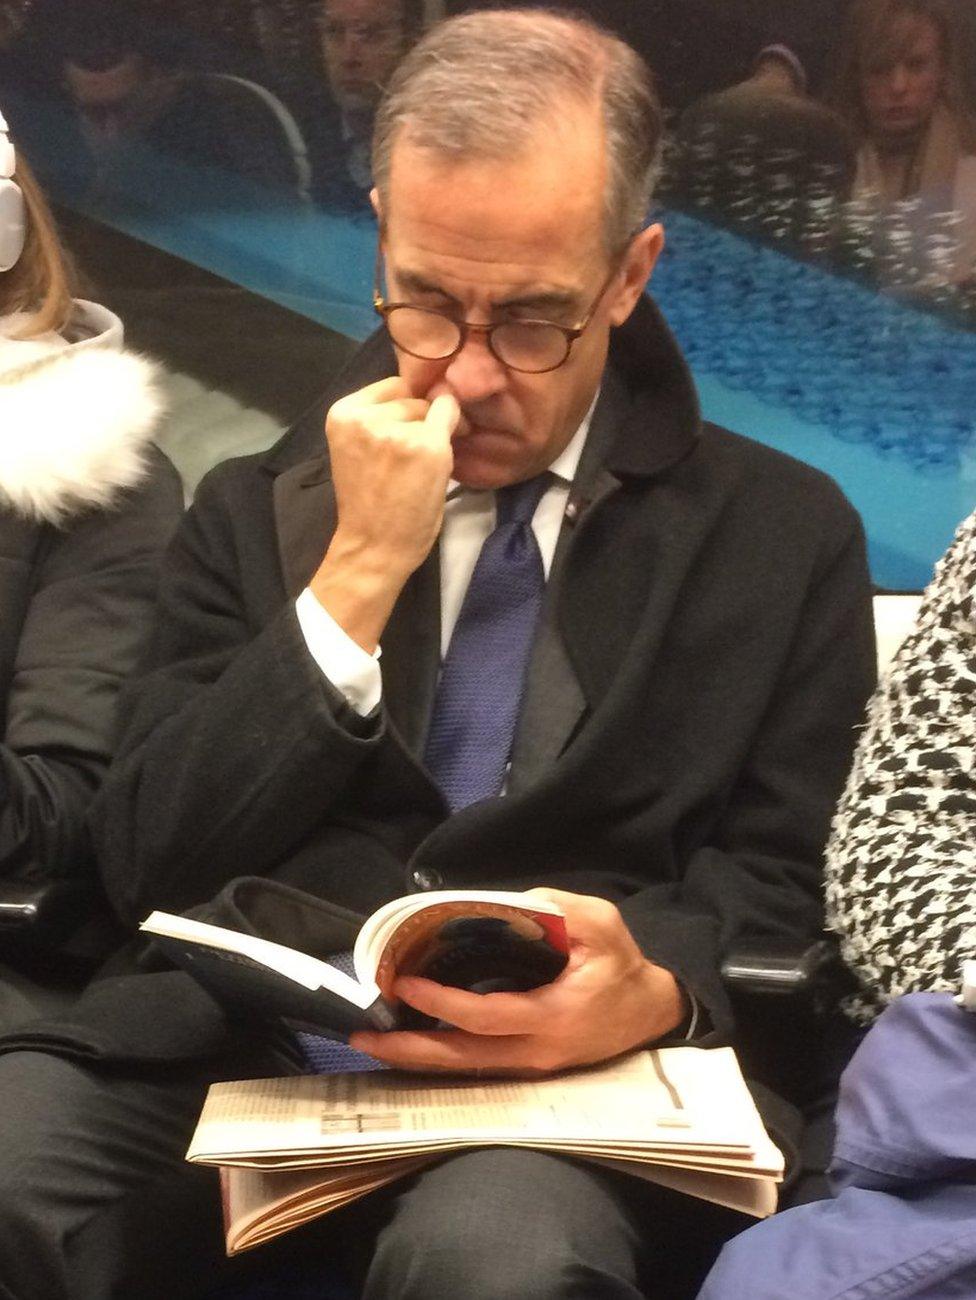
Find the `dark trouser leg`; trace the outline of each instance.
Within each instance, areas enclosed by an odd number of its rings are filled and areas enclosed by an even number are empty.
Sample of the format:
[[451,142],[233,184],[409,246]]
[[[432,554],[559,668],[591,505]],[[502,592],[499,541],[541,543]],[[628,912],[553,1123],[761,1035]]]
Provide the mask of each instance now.
[[33,1018],[58,1012],[71,1004],[78,996],[78,988],[66,980],[60,980],[54,977],[45,980],[37,979],[13,966],[0,962],[0,1032],[5,1033]]
[[635,1300],[691,1300],[723,1241],[748,1224],[744,1217],[584,1162],[526,1150],[499,1148],[458,1155],[419,1175],[406,1189],[385,1199],[386,1222],[379,1230],[364,1292],[364,1300],[427,1300],[442,1296],[463,1296],[467,1300]]
[[199,1295],[216,1276],[226,1276],[216,1172],[188,1165],[183,1158],[206,1092],[207,1077],[160,1067],[151,1078],[95,1073],[64,1059],[23,1051],[0,1057],[0,1295],[7,1300],[167,1300]]
[[[257,1255],[225,1260],[216,1172],[185,1164],[184,1155],[215,1066],[191,1074],[163,1066],[144,1077],[95,1072],[56,1057],[24,1052],[0,1057],[0,1295],[3,1300],[177,1300],[204,1295],[217,1281],[252,1268]],[[594,1166],[532,1151],[499,1148],[458,1155],[385,1194],[371,1197],[260,1252],[262,1264],[271,1265],[277,1248],[286,1259],[300,1253],[327,1286],[341,1252],[354,1247],[368,1262],[367,1300],[463,1295],[466,1300],[555,1300],[573,1296],[586,1300],[690,1300],[723,1241],[746,1225],[739,1216]],[[224,1062],[219,1078],[283,1072],[284,1067],[267,1061]]]

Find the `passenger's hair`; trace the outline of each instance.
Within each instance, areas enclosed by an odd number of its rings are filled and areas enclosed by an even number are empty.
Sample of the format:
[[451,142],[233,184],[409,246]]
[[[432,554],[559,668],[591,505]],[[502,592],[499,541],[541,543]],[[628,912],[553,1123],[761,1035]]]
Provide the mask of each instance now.
[[424,28],[425,16],[425,6],[423,0],[403,0],[402,7],[405,34],[410,44],[418,39]]
[[164,23],[145,0],[50,0],[35,0],[34,24],[39,41],[51,58],[89,72],[102,72],[115,68],[128,58],[139,56],[151,64],[173,70],[182,66],[189,51],[187,34],[171,23]]
[[27,338],[62,329],[72,315],[76,286],[73,265],[60,240],[53,216],[40,188],[22,154],[18,148],[13,178],[23,191],[27,229],[24,250],[13,267],[0,275],[0,316],[21,312],[27,313],[27,319],[17,332],[18,337]]
[[646,64],[630,46],[587,20],[540,9],[477,11],[436,24],[402,61],[392,77],[378,111],[373,144],[373,175],[382,203],[387,201],[392,151],[401,132],[407,132],[411,143],[452,160],[504,159],[518,153],[561,116],[567,102],[601,107],[607,158],[607,184],[604,199],[604,242],[613,256],[645,221],[657,171],[663,126],[661,112]]
[[895,36],[895,24],[904,16],[921,18],[934,26],[939,35],[945,71],[942,99],[959,122],[965,148],[976,148],[976,123],[966,101],[964,63],[961,36],[953,0],[855,0],[847,16],[828,88],[828,100],[863,137],[870,132],[863,105],[862,82],[865,70],[877,60],[898,55],[902,52]]

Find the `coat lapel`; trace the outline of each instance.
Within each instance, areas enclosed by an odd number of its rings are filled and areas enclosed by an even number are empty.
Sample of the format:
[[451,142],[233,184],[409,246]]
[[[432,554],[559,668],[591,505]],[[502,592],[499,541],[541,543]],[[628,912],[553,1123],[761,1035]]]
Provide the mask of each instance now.
[[383,635],[381,663],[384,694],[388,713],[406,746],[417,759],[422,757],[438,679],[440,663],[440,603],[439,550],[436,546],[402,590]]
[[286,594],[289,599],[295,599],[308,584],[322,560],[328,540],[334,531],[336,520],[335,496],[325,457],[319,457],[291,467],[276,477],[273,489],[274,510],[280,562]]
[[[660,476],[694,449],[699,427],[697,402],[682,364],[675,368],[664,329],[663,354],[649,371],[662,376],[660,385],[649,382],[646,370],[634,384],[634,366],[608,367],[583,457],[572,488],[554,559],[542,620],[529,667],[509,778],[509,792],[515,794],[542,780],[613,683],[640,626],[652,631],[642,644],[652,659],[698,543],[712,521],[703,518],[700,503],[692,510],[683,493]],[[604,562],[608,546],[621,560],[611,571]],[[641,316],[656,315],[650,302],[642,304]],[[648,508],[647,494],[654,494],[654,508]]]

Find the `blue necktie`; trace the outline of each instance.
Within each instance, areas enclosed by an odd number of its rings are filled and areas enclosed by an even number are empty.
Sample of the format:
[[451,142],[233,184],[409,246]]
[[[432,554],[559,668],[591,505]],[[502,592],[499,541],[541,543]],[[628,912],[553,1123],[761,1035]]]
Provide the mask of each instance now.
[[496,491],[497,524],[482,546],[444,660],[425,751],[425,764],[443,791],[452,811],[501,793],[514,736],[529,653],[538,620],[545,586],[544,567],[530,522],[551,478],[549,473]]

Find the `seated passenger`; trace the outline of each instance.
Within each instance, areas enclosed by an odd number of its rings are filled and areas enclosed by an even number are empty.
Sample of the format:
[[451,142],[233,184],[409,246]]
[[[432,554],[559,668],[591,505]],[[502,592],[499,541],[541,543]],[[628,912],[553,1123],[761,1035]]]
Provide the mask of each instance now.
[[[61,877],[90,877],[95,869],[84,818],[111,755],[117,692],[133,669],[155,590],[160,553],[181,513],[181,492],[175,473],[149,443],[161,412],[151,364],[122,350],[120,322],[102,307],[70,297],[71,277],[46,204],[0,120],[0,718],[0,899],[5,884],[35,885]],[[42,965],[33,980],[7,966],[0,978],[0,1027],[55,997],[57,973]]]
[[868,1033],[842,1076],[837,1111],[837,1135],[830,1171],[832,1197],[786,1210],[752,1227],[725,1246],[697,1300],[953,1300],[968,1300],[976,1294],[976,1130],[973,1120],[973,1084],[976,1077],[976,1012],[964,1009],[950,993],[909,993],[888,1007]]
[[784,46],[762,51],[751,76],[731,87],[700,99],[683,113],[676,131],[672,162],[674,202],[692,207],[713,206],[720,218],[759,236],[800,245],[813,254],[828,243],[820,229],[849,190],[854,170],[854,143],[850,129],[840,115],[806,93],[801,68]]
[[914,631],[905,641],[870,706],[868,724],[859,741],[854,766],[835,819],[827,853],[828,924],[839,934],[845,961],[858,978],[859,990],[846,1007],[858,1022],[868,1023],[894,998],[911,991],[958,990],[963,959],[976,956],[976,548],[976,513],[961,525],[924,598]]
[[[270,453],[218,467],[204,483],[168,555],[151,655],[128,697],[129,726],[94,821],[106,884],[120,912],[135,923],[151,908],[198,908],[233,925],[243,872],[252,899],[283,882],[362,913],[399,894],[441,887],[552,887],[565,909],[574,955],[558,981],[529,993],[475,994],[416,979],[399,993],[454,1029],[355,1036],[353,1045],[402,1068],[534,1073],[603,1060],[645,1043],[734,1041],[738,1030],[719,972],[728,945],[755,935],[802,939],[821,930],[821,851],[875,667],[870,598],[860,520],[833,483],[810,467],[702,421],[689,371],[645,288],[664,235],[645,223],[662,122],[640,58],[587,24],[533,10],[469,14],[435,27],[399,65],[379,110],[373,156],[381,245],[374,301],[387,327],[364,344],[321,405]],[[224,1270],[217,1178],[183,1159],[209,1081],[295,1069],[295,1051],[229,1022],[185,973],[164,968],[135,944],[131,971],[93,984],[66,1022],[34,1025],[0,1044],[0,1285],[15,1300],[197,1294]],[[460,1297],[470,1300],[693,1294],[719,1242],[742,1225],[742,1216],[612,1172],[534,1150],[466,1152],[343,1211],[302,1234],[323,1283],[339,1258],[357,1252],[367,1298]]]
[[880,273],[889,283],[917,279],[934,284],[970,279],[976,264],[976,119],[966,101],[962,61],[964,45],[952,0],[854,0],[844,28],[828,98],[856,132],[857,164],[852,195],[890,217],[893,236],[877,253],[889,266]]
[[266,88],[243,78],[185,68],[178,49],[160,33],[158,19],[138,0],[91,0],[80,6],[72,0],[47,0],[27,29],[47,53],[57,78],[33,112],[24,112],[14,124],[29,141],[36,168],[44,180],[57,178],[59,196],[88,204],[99,201],[109,209],[143,205],[157,213],[162,203],[185,209],[204,202],[217,208],[240,205],[243,198],[296,199],[307,186],[303,141],[289,111]]
[[421,0],[319,0],[320,45],[324,77],[309,88],[298,108],[308,147],[312,173],[311,193],[315,202],[328,209],[372,214],[368,197],[372,188],[371,151],[374,118],[382,92],[399,60],[420,32]]
[[953,1005],[965,961],[976,958],[976,523],[976,512],[961,525],[925,594],[916,622],[873,700],[827,848],[827,913],[859,988],[844,1008],[860,1024],[870,1024],[883,1011],[842,1078],[829,1180],[835,1199],[793,1209],[743,1234],[724,1251],[702,1294],[702,1300],[819,1300],[866,1295],[928,1300],[976,1295],[976,1130],[972,1124],[976,1053],[976,1016]]

